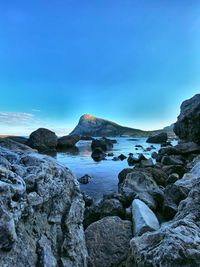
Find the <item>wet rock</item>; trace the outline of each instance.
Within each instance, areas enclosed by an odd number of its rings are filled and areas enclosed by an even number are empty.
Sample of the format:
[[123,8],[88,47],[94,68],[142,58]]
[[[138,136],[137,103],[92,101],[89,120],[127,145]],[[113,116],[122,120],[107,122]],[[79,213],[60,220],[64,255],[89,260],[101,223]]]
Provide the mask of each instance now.
[[87,248],[88,248],[89,260],[89,266],[98,267],[105,267],[118,266],[124,261],[125,261],[128,254],[129,244],[130,240],[132,236],[132,223],[129,221],[124,221],[117,217],[105,217],[99,221],[92,224],[87,228],[85,232]]
[[81,139],[79,140],[90,141],[94,140],[94,138],[90,136],[81,136]]
[[95,162],[96,160],[97,162],[105,159],[106,155],[101,148],[95,148],[92,153],[91,156]]
[[130,199],[137,198],[145,202],[151,209],[156,210],[157,206],[157,204],[154,199],[152,193],[154,189],[158,187],[156,183],[153,178],[152,174],[148,170],[140,168],[134,168],[132,172],[127,174],[125,179],[118,186],[119,193],[121,193],[125,198]]
[[134,232],[135,236],[139,236],[145,233],[145,232],[158,230],[159,228],[159,223],[155,215],[149,207],[142,201],[138,199],[135,199],[132,204],[132,212],[134,228]]
[[158,134],[154,136],[149,137],[146,142],[149,143],[161,144],[166,142],[168,138],[167,133],[163,132],[163,133]]
[[53,150],[55,150],[57,145],[57,137],[54,132],[44,128],[40,128],[33,132],[32,132],[26,144],[31,147],[40,151]]
[[117,216],[123,219],[125,218],[125,210],[121,202],[117,199],[104,199],[99,205],[100,213],[100,217],[102,218],[108,216]]
[[109,157],[113,157],[114,155],[114,153],[108,153],[107,156]]
[[127,158],[124,154],[121,154],[117,157],[122,161]]
[[141,168],[152,167],[154,166],[154,163],[152,159],[151,158],[149,159],[143,160],[140,162],[140,166]]
[[200,146],[197,144],[193,142],[182,142],[175,146],[170,146],[162,148],[159,150],[159,154],[164,155],[184,155],[182,156],[188,155],[194,153],[199,153],[200,151]]
[[163,156],[161,162],[163,165],[184,165],[184,159],[180,156]]
[[85,175],[78,179],[78,181],[82,184],[88,184],[90,182],[91,178],[90,176],[86,174],[87,175]]
[[92,151],[93,151],[97,148],[103,149],[101,150],[105,152],[108,150],[109,150],[113,148],[113,145],[114,141],[110,139],[104,138],[100,138],[102,139],[96,139],[92,141],[91,146]]
[[93,203],[93,198],[92,197],[88,195],[83,192],[82,192],[84,203],[85,201],[85,207],[90,207]]
[[78,135],[66,135],[68,136],[64,136],[58,139],[57,149],[66,149],[71,148],[76,146],[74,145],[78,144],[76,143],[79,142],[81,137]]
[[112,160],[115,161],[119,161],[120,160],[119,157],[113,157]]
[[137,156],[139,157],[134,157],[132,153],[129,153],[129,156],[127,160],[129,166],[132,166],[136,164],[141,162],[142,160],[146,160],[146,157],[141,153]]
[[169,176],[166,180],[166,185],[168,185],[174,183],[180,178],[178,174],[177,173],[173,173],[169,175]]
[[152,152],[151,156],[153,159],[157,159],[158,153],[154,151],[155,152]]
[[182,165],[166,165],[162,167],[163,171],[167,174],[169,175],[175,173],[177,173],[180,177],[184,177],[183,176],[186,171],[186,168]]
[[131,168],[126,168],[122,170],[118,175],[119,184],[123,183],[123,182],[125,179],[128,173],[134,172],[133,171],[133,169]]

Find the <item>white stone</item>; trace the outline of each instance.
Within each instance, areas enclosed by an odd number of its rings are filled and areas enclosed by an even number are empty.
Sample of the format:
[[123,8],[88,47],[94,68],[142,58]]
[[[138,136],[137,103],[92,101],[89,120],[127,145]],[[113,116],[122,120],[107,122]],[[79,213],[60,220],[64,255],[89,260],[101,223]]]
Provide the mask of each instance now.
[[160,226],[156,216],[155,215],[151,209],[142,201],[138,199],[135,199],[132,203],[132,212],[134,228],[134,232],[135,236],[139,236],[146,232],[151,231],[158,230]]

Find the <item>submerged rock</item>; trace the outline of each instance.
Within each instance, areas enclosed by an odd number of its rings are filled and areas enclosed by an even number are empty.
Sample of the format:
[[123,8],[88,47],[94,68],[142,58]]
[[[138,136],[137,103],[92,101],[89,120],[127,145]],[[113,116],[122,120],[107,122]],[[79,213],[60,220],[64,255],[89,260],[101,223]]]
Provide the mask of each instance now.
[[132,225],[130,221],[126,221],[122,220],[118,217],[106,217],[97,222],[93,223],[87,228],[85,232],[87,248],[88,248],[89,260],[89,266],[94,267],[107,267],[118,266],[123,263],[126,259],[128,254],[129,246],[130,239],[132,238]]
[[101,148],[95,148],[92,153],[91,156],[95,162],[96,160],[97,162],[105,159],[106,158],[106,154],[104,152]]
[[69,136],[64,136],[58,139],[58,141],[57,148],[60,149],[66,149],[70,148],[75,147],[76,143],[81,140],[79,139],[82,138],[78,135],[67,135]]
[[91,178],[90,176],[86,174],[87,175],[85,175],[78,179],[78,181],[82,184],[88,184],[90,182]]

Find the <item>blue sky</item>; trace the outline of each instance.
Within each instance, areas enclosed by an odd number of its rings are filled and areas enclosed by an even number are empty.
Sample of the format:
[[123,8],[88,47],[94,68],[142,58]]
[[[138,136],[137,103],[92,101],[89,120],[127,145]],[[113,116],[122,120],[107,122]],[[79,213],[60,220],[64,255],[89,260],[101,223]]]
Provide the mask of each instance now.
[[36,0],[32,1],[22,0],[1,0],[0,5],[0,99],[0,134],[27,134],[39,127],[46,127],[54,130],[59,134],[67,133],[76,125],[80,116],[84,113],[88,113],[136,128],[149,129],[161,128],[174,122],[179,112],[179,107],[181,102],[199,92],[200,82],[200,1],[172,0],[89,0]]

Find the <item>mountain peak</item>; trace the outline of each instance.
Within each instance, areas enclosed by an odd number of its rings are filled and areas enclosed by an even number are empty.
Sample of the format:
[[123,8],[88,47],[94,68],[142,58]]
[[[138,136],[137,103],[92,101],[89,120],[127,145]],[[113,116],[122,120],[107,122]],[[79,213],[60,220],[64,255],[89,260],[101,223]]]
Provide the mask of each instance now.
[[152,135],[153,132],[149,131],[144,131],[127,127],[122,126],[115,123],[111,121],[100,118],[98,118],[90,114],[85,114],[81,116],[78,124],[72,132],[70,133],[71,135],[76,134],[80,135],[99,136],[117,136],[121,135],[140,136],[147,136]]
[[92,120],[96,119],[96,117],[90,114],[85,114],[81,116],[80,119],[81,120]]

